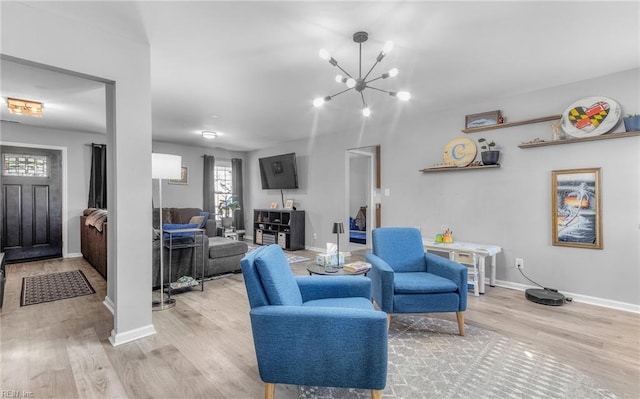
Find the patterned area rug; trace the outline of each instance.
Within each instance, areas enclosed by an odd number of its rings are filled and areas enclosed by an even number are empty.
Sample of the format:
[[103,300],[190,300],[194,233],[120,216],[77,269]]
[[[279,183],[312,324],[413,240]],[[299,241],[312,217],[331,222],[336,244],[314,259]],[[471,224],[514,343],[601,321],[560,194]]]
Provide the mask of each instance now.
[[21,306],[24,306],[81,296],[93,294],[95,291],[81,270],[76,270],[72,271],[56,273],[30,277],[24,277],[22,283],[21,302]]
[[[295,263],[305,261],[310,261],[311,259],[307,257],[292,254],[285,252],[285,256],[289,264],[290,263]],[[248,254],[258,248],[260,246],[248,245],[248,249],[247,254]]]
[[[616,398],[614,394],[599,388],[594,381],[577,370],[557,361],[554,357],[541,352],[529,345],[512,340],[490,331],[466,325],[466,337],[459,337],[457,323],[417,315],[393,316],[389,334],[389,351],[387,385],[383,393],[384,399],[454,398]],[[370,399],[370,390],[311,387],[299,387],[299,399]]]

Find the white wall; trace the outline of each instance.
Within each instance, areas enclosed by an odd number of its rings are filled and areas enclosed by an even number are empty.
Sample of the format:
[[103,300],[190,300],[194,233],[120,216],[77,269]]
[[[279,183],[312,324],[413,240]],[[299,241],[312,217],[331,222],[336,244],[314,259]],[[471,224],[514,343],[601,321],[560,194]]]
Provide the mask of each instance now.
[[67,168],[66,172],[67,186],[67,205],[66,214],[62,216],[67,220],[67,236],[63,238],[67,253],[72,256],[80,254],[80,217],[88,202],[89,180],[91,161],[91,147],[85,145],[90,143],[103,144],[107,143],[104,135],[40,128],[18,124],[1,122],[0,126],[2,142],[16,142],[28,144],[58,146],[67,148]]
[[[344,153],[347,148],[381,143],[382,192],[389,188],[390,196],[381,195],[383,226],[403,225],[420,226],[425,236],[435,236],[443,223],[451,226],[456,240],[496,244],[503,247],[503,253],[498,256],[497,278],[507,285],[529,284],[512,266],[515,257],[524,258],[526,275],[540,283],[606,305],[637,310],[640,303],[640,213],[640,138],[636,137],[527,149],[520,149],[516,145],[536,138],[551,139],[552,132],[548,122],[466,135],[461,132],[466,114],[501,109],[508,122],[562,113],[572,102],[584,97],[598,95],[609,97],[621,104],[624,113],[638,112],[640,105],[637,89],[640,85],[640,70],[636,69],[599,78],[505,98],[488,99],[481,104],[462,104],[455,109],[431,110],[426,113],[418,100],[411,102],[398,118],[394,129],[387,130],[379,124],[366,125],[365,131],[317,137],[251,153],[249,165],[252,207],[266,207],[273,200],[279,200],[280,192],[260,190],[257,158],[284,152],[297,152],[301,189],[287,192],[286,197],[295,198],[299,209],[306,211],[306,246],[317,248],[334,239],[331,234],[331,222],[340,219],[345,205],[344,180]],[[551,244],[551,170],[586,168],[599,167],[602,171],[603,250],[558,247]],[[500,169],[423,174],[417,171],[442,161],[442,148],[451,139],[463,136],[476,140],[482,137],[496,141],[502,151]],[[369,143],[357,142],[364,136]],[[616,131],[625,131],[621,125]]]
[[107,304],[112,307],[114,314],[114,328],[109,340],[116,345],[154,333],[151,315],[151,247],[148,227],[152,224],[148,204],[139,198],[151,198],[151,106],[150,83],[150,51],[147,43],[134,41],[94,28],[85,22],[59,15],[54,4],[35,3],[1,2],[1,42],[2,54],[89,75],[115,82],[115,118],[107,118],[107,127],[113,122],[115,133],[108,136],[107,143],[111,151],[109,167],[111,186],[109,190],[109,272]]

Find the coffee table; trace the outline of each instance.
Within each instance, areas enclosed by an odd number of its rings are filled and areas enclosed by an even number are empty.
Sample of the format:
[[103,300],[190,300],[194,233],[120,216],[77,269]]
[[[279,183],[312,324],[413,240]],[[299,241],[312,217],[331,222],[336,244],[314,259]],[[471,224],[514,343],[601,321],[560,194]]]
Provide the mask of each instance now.
[[[317,264],[316,265],[315,261],[307,263],[306,268],[310,275],[326,275],[333,276],[338,275],[342,276],[347,275],[362,275],[366,276],[366,275],[369,270],[364,270],[356,272],[347,272],[342,268],[329,268],[330,272],[326,270],[325,267]],[[344,263],[349,263],[346,259]]]

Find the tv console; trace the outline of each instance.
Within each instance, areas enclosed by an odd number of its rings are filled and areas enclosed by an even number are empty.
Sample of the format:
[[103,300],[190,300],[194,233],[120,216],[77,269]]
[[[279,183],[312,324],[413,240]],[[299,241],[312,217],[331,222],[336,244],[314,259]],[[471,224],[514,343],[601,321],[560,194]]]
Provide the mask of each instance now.
[[254,244],[261,245],[277,244],[284,249],[289,250],[299,250],[305,248],[305,212],[298,210],[280,209],[282,210],[270,209],[254,209],[253,214]]

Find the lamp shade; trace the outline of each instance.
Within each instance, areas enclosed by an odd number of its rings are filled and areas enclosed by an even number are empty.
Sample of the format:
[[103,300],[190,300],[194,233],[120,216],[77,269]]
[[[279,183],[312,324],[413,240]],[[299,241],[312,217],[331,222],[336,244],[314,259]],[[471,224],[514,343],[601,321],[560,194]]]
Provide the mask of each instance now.
[[181,156],[169,154],[152,153],[152,179],[181,179]]
[[340,233],[344,233],[343,223],[341,222],[336,222],[334,223],[333,224],[333,233],[335,233],[339,234]]

